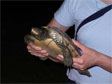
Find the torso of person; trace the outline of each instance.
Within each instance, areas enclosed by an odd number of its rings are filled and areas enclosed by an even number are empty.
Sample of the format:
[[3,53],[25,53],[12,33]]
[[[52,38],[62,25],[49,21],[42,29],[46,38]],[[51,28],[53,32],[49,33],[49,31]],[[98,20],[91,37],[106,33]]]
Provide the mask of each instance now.
[[[95,20],[88,23],[81,27],[81,28],[78,33],[78,38],[76,39],[86,46],[95,50],[99,52],[109,56],[112,57],[112,8],[111,10],[106,13],[106,14]],[[65,0],[65,1],[60,8],[54,15],[55,18],[57,22],[59,22],[61,25],[69,27],[75,24],[75,30],[77,30],[77,28],[82,21],[89,16],[101,9],[107,6],[109,6],[108,5],[100,0]],[[112,82],[112,73],[109,72],[101,68],[101,67],[96,66],[89,69],[87,70],[91,73],[92,77],[88,77],[84,75],[79,74],[75,69],[72,69],[71,68],[70,73],[68,69],[67,74],[68,78],[72,80],[77,82],[77,84],[111,84]]]

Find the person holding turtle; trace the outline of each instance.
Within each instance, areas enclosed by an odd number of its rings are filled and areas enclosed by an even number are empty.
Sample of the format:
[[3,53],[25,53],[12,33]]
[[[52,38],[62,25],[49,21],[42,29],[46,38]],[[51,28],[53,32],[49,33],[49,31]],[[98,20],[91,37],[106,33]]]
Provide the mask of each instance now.
[[[77,58],[73,58],[73,64],[72,67],[75,67],[67,70],[67,75],[70,81],[73,81],[74,84],[111,84],[112,82],[112,0],[65,0],[61,6],[56,12],[54,15],[53,19],[49,22],[47,26],[51,27],[55,27],[59,28],[63,31],[66,32],[71,26],[75,25],[75,31],[76,29],[75,36],[75,41],[74,39],[72,40],[75,46],[76,45],[81,51],[81,56]],[[45,50],[44,50],[40,47],[33,44],[34,43],[30,43],[27,45],[28,53],[29,51],[32,55],[37,56],[41,58],[45,58],[50,54]],[[73,68],[81,69],[79,70],[84,70],[88,69],[92,76],[90,77],[83,75],[79,74],[76,69]],[[63,61],[63,57],[62,55],[58,55],[57,58],[58,60]]]

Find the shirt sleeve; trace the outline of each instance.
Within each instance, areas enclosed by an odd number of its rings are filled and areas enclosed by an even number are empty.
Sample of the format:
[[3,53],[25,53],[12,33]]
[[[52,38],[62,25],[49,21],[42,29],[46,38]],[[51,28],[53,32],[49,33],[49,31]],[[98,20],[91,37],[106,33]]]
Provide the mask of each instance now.
[[77,2],[77,0],[64,0],[64,1],[59,9],[55,12],[54,17],[57,22],[62,25],[66,27],[69,27],[74,25],[75,23],[75,19],[74,21],[75,16],[74,18],[75,14],[74,12],[75,10],[75,6]]

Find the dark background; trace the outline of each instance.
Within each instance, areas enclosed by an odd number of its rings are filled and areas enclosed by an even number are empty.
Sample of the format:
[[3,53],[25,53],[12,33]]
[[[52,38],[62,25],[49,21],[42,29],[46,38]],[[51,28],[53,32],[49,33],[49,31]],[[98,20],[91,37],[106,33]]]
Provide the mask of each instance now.
[[[51,19],[53,16],[55,11],[59,8],[63,1],[61,0],[62,1],[57,0],[59,1],[21,1],[23,2],[19,1],[2,1],[1,4],[1,15],[2,21],[1,19],[2,27],[2,55],[1,76],[2,77],[1,80],[2,83],[65,83],[67,78],[66,75],[66,70],[67,68],[62,64],[57,63],[53,62],[50,60],[42,61],[38,58],[34,56],[31,55],[27,52],[26,45],[24,42],[24,35],[30,32],[31,27],[34,26],[40,27],[41,26],[47,25],[47,24]],[[73,34],[70,34],[74,31],[71,27],[70,29],[67,33],[72,37],[73,37]]]

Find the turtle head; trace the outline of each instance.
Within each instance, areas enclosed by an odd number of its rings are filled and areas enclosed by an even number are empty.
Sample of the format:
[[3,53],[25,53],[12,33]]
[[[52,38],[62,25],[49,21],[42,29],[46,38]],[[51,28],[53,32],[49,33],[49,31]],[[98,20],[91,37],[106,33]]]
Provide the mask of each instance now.
[[35,38],[39,40],[43,40],[47,38],[48,34],[48,30],[42,27],[37,28],[33,27],[31,31],[31,33]]
[[34,28],[34,26],[31,31],[31,34],[36,35],[38,35],[42,33],[42,29],[38,28]]

